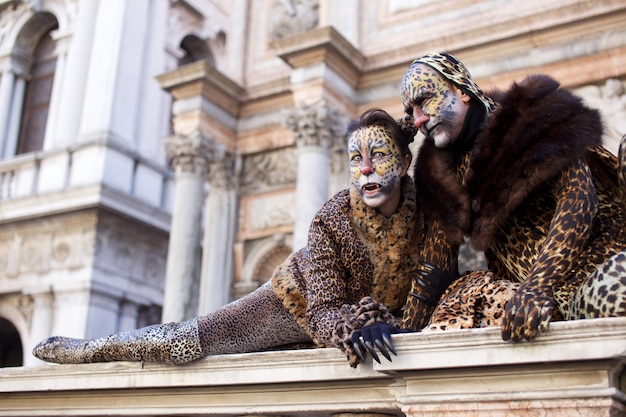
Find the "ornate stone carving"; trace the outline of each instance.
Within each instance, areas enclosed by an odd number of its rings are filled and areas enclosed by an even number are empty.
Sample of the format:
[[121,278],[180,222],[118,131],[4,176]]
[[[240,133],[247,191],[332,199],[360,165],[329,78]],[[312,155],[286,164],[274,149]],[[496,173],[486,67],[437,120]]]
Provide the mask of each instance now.
[[345,142],[339,141],[334,141],[330,151],[330,169],[331,173],[335,174],[337,173],[342,174],[348,172],[348,159]]
[[272,275],[276,267],[285,261],[292,252],[292,248],[288,246],[282,245],[283,246],[278,246],[269,251],[259,262],[256,266],[253,276],[253,281],[259,285],[267,282]]
[[318,26],[319,18],[319,0],[275,0],[269,12],[268,21],[269,37],[271,41],[283,38],[311,30]]
[[338,137],[342,137],[345,132],[346,122],[345,118],[336,110],[329,107],[324,99],[311,104],[303,104],[294,108],[286,110],[283,118],[285,127],[291,130],[295,133],[295,140],[298,146],[320,146],[329,149]]
[[144,265],[144,275],[146,280],[157,284],[162,285],[164,280],[165,262],[165,257],[151,252],[146,255],[146,259]]
[[193,173],[205,177],[208,171],[208,163],[219,161],[224,157],[225,151],[224,146],[209,138],[205,137],[200,131],[196,131],[186,136],[175,135],[164,138],[166,154],[176,172]]
[[29,223],[6,225],[0,229],[0,278],[19,279],[26,274],[63,274],[67,271],[93,267],[104,269],[112,275],[127,278],[137,282],[148,282],[156,286],[163,285],[167,250],[167,234],[154,231],[96,211],[82,212],[35,220]]
[[134,224],[130,224],[114,216],[103,215],[100,220],[98,228],[97,253],[94,257],[94,264],[96,268],[104,270],[109,274],[129,279],[138,283],[148,283],[157,287],[162,286],[165,279],[165,262],[167,254],[167,235],[157,233],[151,230]]
[[116,265],[120,270],[125,271],[132,271],[133,266],[136,256],[129,241],[121,241],[116,243],[115,254],[115,261]]
[[208,179],[212,190],[227,190],[235,188],[239,174],[241,162],[239,156],[227,153],[222,160],[211,165],[208,174]]
[[32,296],[23,294],[16,293],[14,294],[8,294],[0,295],[0,304],[4,305],[9,306],[21,315],[24,320],[24,322],[29,323],[31,322],[34,309],[34,300]]
[[242,163],[242,172],[240,180],[241,189],[244,194],[249,192],[256,191],[294,184],[296,180],[297,155],[295,147],[255,154],[244,157]]
[[282,194],[273,194],[263,197],[254,199],[251,203],[250,208],[252,214],[249,226],[251,230],[256,231],[264,230],[293,224],[294,220],[295,204],[293,193],[284,193]]

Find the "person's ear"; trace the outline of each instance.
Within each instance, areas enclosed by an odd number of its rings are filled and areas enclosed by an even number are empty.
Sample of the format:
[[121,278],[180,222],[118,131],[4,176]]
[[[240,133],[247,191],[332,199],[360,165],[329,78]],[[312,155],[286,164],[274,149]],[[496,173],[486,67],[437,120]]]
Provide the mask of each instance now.
[[464,103],[469,103],[470,99],[471,101],[471,96],[468,94],[463,90],[459,88],[461,94],[461,98]]

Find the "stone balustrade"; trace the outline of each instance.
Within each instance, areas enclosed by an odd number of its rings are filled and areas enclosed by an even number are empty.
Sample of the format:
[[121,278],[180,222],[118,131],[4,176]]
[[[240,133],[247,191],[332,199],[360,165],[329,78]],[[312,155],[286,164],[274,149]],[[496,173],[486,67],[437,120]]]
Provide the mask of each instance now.
[[369,359],[356,369],[350,368],[342,353],[335,349],[320,349],[267,352],[209,357],[186,365],[171,366],[158,364],[125,362],[59,366],[55,365],[0,369],[0,416],[102,416],[106,415],[147,416],[177,415],[252,416],[262,415],[311,417],[360,415],[461,416],[626,416],[626,318],[552,323],[548,332],[541,335],[532,343],[502,342],[498,328],[393,335],[398,354],[392,362],[374,363]]
[[119,142],[95,139],[74,146],[20,155],[13,158],[0,161],[0,199],[3,205],[0,220],[10,221],[69,210],[79,207],[102,204],[125,213],[163,230],[169,230],[173,179],[168,169],[142,156]]

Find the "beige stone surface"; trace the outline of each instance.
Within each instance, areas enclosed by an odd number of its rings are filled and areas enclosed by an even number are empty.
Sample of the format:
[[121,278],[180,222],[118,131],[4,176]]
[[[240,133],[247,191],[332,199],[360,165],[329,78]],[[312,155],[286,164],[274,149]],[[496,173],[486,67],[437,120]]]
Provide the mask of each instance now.
[[626,318],[551,323],[550,330],[531,343],[515,343],[501,341],[499,328],[455,331],[425,334],[394,335],[398,355],[392,362],[374,363],[369,359],[356,369],[350,368],[342,354],[335,349],[266,352],[209,357],[186,365],[170,366],[160,364],[123,362],[76,365],[48,365],[37,367],[0,369],[0,416],[41,416],[132,415],[137,416],[184,415],[238,416],[242,415],[329,416],[340,413],[427,416],[622,416],[626,414],[626,377],[624,370],[626,359]]

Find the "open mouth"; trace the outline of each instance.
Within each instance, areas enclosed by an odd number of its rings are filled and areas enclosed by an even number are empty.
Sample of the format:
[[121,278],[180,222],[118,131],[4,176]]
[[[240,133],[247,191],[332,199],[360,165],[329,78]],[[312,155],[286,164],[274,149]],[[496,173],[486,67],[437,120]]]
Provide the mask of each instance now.
[[362,186],[362,190],[365,194],[369,195],[374,194],[381,190],[382,186],[379,184],[373,183],[369,183]]

